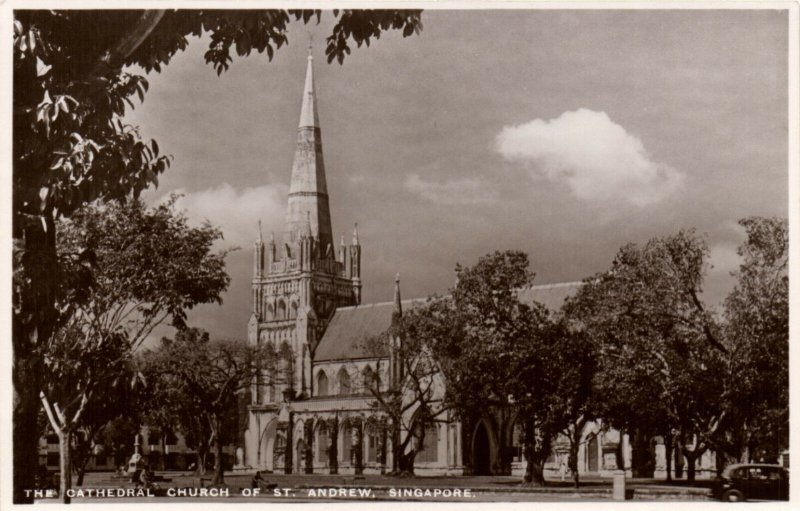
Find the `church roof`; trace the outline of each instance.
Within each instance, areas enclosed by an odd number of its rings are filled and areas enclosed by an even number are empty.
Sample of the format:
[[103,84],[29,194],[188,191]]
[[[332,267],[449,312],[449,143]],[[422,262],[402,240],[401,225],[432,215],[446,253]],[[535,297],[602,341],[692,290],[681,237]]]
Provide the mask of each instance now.
[[[386,331],[390,325],[394,308],[394,302],[369,304],[337,309],[315,351],[314,362],[326,362],[340,360],[349,360],[377,358],[383,354],[371,352],[367,345],[368,340]],[[560,309],[566,299],[575,294],[582,284],[581,282],[557,283],[556,284],[536,285],[520,289],[518,295],[521,301],[529,303],[535,301],[554,311]],[[414,306],[425,304],[425,299],[402,300],[403,310],[408,311]]]
[[550,310],[555,311],[559,310],[563,305],[567,298],[576,294],[578,290],[581,286],[583,282],[569,282],[567,283],[561,283],[541,285],[534,285],[529,287],[523,288],[518,291],[518,298],[524,303],[531,303],[535,301],[540,303]]
[[[386,355],[381,353],[373,353],[367,345],[369,339],[379,335],[386,331],[391,324],[392,316],[394,309],[394,302],[389,302],[361,305],[337,309],[315,351],[314,362],[376,358]],[[424,303],[424,300],[403,300],[402,304],[405,310],[417,303]]]

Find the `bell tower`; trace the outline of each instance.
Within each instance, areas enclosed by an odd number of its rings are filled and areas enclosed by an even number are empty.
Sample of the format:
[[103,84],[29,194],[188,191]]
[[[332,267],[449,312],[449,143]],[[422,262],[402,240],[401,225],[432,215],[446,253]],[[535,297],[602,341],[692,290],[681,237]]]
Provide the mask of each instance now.
[[282,240],[278,246],[272,233],[265,245],[260,228],[254,250],[253,311],[248,327],[249,341],[254,344],[270,344],[280,356],[279,378],[263,377],[254,382],[252,406],[276,407],[280,402],[308,398],[311,394],[311,360],[315,348],[336,308],[360,304],[361,293],[360,265],[361,249],[356,230],[351,245],[346,248],[343,238],[337,254],[333,244],[332,228],[313,71],[313,58],[309,52],[303,95]]

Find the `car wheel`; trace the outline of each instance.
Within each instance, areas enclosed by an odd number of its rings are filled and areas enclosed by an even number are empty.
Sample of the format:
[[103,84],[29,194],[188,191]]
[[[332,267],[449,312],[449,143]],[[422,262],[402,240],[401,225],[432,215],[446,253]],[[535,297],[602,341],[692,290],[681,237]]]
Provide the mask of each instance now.
[[743,493],[738,490],[728,490],[722,495],[722,500],[728,502],[740,502],[744,500]]

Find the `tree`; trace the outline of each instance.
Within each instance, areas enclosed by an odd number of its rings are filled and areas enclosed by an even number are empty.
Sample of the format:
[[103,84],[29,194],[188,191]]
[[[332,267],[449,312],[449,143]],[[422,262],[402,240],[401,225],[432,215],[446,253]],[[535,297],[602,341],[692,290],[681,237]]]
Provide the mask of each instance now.
[[594,382],[597,366],[596,346],[585,332],[569,326],[568,321],[564,318],[552,324],[552,334],[548,336],[552,341],[552,349],[549,355],[551,364],[560,369],[554,379],[556,387],[554,394],[558,398],[554,404],[553,423],[561,425],[560,433],[568,440],[569,452],[567,465],[573,477],[575,488],[579,487],[578,453],[584,430],[588,423],[596,417],[596,410]]
[[[207,332],[194,328],[187,328],[177,332],[174,340],[164,338],[159,348],[148,356],[149,374],[156,377],[151,379],[150,384],[162,388],[171,388],[180,393],[180,398],[190,403],[197,414],[191,419],[209,428],[208,444],[216,447],[214,485],[224,485],[223,462],[223,446],[235,439],[238,427],[225,428],[226,421],[238,414],[238,395],[248,390],[259,373],[273,374],[278,359],[276,353],[266,346],[253,346],[241,341],[211,341]],[[183,421],[190,418],[182,415]],[[196,430],[192,427],[186,430]]]
[[636,427],[655,428],[670,437],[675,430],[688,462],[688,480],[693,483],[695,462],[713,442],[725,413],[720,407],[722,371],[727,350],[721,344],[718,324],[699,298],[707,265],[708,249],[704,240],[690,230],[663,238],[653,238],[640,248],[632,243],[621,248],[608,271],[588,279],[568,308],[570,316],[579,318],[585,329],[599,344],[599,380],[602,384],[604,399],[609,401],[601,412],[612,424],[624,431]]
[[136,413],[128,415],[120,416],[107,423],[103,429],[99,437],[99,442],[105,451],[111,454],[115,466],[126,465],[129,458],[133,451],[135,437],[140,431],[140,422]]
[[[71,460],[73,436],[77,434],[86,420],[86,413],[96,408],[98,394],[102,400],[106,392],[116,392],[130,381],[127,377],[128,347],[124,335],[105,335],[100,339],[90,333],[84,337],[82,332],[71,332],[63,336],[55,335],[45,364],[49,378],[41,394],[42,403],[52,428],[58,437],[60,460],[60,494],[64,503],[70,503],[68,492],[71,488],[72,465]],[[80,342],[71,342],[77,338]]]
[[65,317],[62,326],[53,333],[44,353],[43,370],[48,379],[42,385],[41,400],[61,443],[61,487],[63,499],[68,499],[66,490],[71,487],[70,446],[72,435],[82,428],[84,434],[98,429],[103,424],[91,423],[102,419],[101,412],[111,414],[107,421],[120,412],[118,403],[112,411],[103,403],[111,392],[118,393],[138,380],[130,367],[132,350],[146,338],[155,327],[170,317],[174,326],[182,327],[187,310],[200,303],[219,301],[230,280],[224,269],[225,252],[211,253],[211,246],[222,234],[208,224],[198,228],[188,226],[186,217],[173,211],[174,199],[148,210],[140,200],[87,207],[70,220],[60,223],[60,259],[67,261],[77,258],[90,259],[92,267],[92,282],[79,296],[71,295],[60,307]]
[[[25,490],[33,487],[36,470],[36,445],[40,432],[35,426],[42,378],[42,352],[63,319],[56,302],[69,294],[57,263],[55,222],[93,201],[137,197],[142,190],[155,184],[170,162],[154,141],[143,142],[137,128],[122,123],[126,105],[133,107],[133,95],[143,100],[148,87],[145,77],[123,70],[123,66],[138,65],[147,71],[160,71],[177,51],[187,47],[187,36],[211,33],[211,42],[205,58],[220,74],[230,64],[233,52],[241,56],[256,51],[272,58],[275,51],[288,42],[285,29],[292,19],[306,23],[321,16],[321,11],[283,11],[143,10],[91,11],[15,10],[14,15],[13,62],[13,214],[14,261],[13,370],[14,400],[13,428],[14,502],[33,502]],[[405,37],[421,30],[420,11],[334,11],[337,20],[325,50],[329,60],[341,63],[350,50],[349,42],[368,45],[385,30],[401,30]]]
[[553,392],[556,387],[556,368],[552,363],[554,330],[547,310],[539,303],[522,303],[517,296],[517,290],[531,283],[534,276],[528,271],[528,258],[523,252],[507,251],[483,256],[471,269],[457,266],[458,282],[450,297],[433,301],[408,321],[408,337],[422,340],[429,348],[443,375],[446,388],[445,402],[465,421],[476,420],[483,414],[492,413],[498,422],[501,472],[510,472],[510,461],[506,447],[509,443],[508,432],[516,419],[523,431],[523,447],[528,464],[525,481],[544,484],[543,464],[550,454],[552,440],[558,429],[555,423],[556,404]]
[[371,408],[388,418],[389,433],[392,445],[392,475],[413,476],[415,460],[418,453],[424,449],[426,430],[431,425],[444,422],[449,409],[444,400],[443,383],[441,371],[425,342],[427,338],[419,333],[430,326],[430,310],[436,306],[434,301],[429,303],[427,308],[413,309],[402,315],[398,301],[391,327],[384,334],[366,341],[366,351],[377,358],[386,360],[387,367],[382,370],[379,362],[374,378],[366,383],[366,388],[372,397]]
[[726,333],[727,345],[731,353],[725,400],[729,413],[730,424],[728,429],[734,456],[744,463],[761,458],[773,461],[788,444],[788,390],[789,386],[788,355],[789,344],[788,223],[785,219],[752,217],[738,221],[746,230],[747,239],[737,251],[744,260],[735,275],[738,283],[725,301]]

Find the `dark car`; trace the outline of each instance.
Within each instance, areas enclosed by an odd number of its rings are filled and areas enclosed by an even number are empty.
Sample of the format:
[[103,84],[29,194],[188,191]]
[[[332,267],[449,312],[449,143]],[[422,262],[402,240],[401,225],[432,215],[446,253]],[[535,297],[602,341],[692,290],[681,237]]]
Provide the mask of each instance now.
[[747,500],[789,500],[789,480],[788,471],[779,465],[759,464],[737,464],[726,467],[721,475],[715,479],[712,493],[714,497],[723,501],[733,502]]

